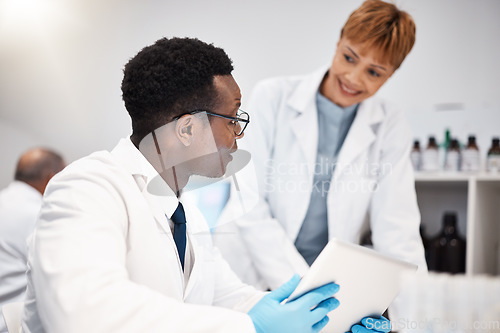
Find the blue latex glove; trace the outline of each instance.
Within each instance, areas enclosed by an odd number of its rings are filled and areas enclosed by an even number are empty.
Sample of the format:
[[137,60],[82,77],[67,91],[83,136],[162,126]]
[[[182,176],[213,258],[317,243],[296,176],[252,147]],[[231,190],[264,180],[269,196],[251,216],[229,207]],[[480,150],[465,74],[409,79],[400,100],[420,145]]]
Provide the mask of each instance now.
[[386,333],[391,331],[391,322],[383,316],[378,317],[380,318],[370,317],[366,317],[362,319],[361,324],[354,325],[351,329],[352,333],[365,333],[382,332]]
[[289,297],[295,289],[300,281],[299,275],[295,275],[287,282],[274,291],[263,297],[248,313],[252,320],[256,329],[257,333],[288,333],[319,332],[328,322],[327,314],[331,311],[338,307],[339,303],[337,299],[330,297],[339,290],[339,286],[333,283],[328,284],[313,290],[290,302],[281,305],[282,301]]

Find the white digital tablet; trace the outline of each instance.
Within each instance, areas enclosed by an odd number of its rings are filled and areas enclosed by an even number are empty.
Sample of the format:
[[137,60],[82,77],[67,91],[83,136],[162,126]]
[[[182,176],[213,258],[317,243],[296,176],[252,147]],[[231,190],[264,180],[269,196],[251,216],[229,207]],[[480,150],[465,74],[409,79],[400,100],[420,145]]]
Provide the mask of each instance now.
[[379,316],[385,311],[399,292],[404,282],[404,278],[416,272],[418,266],[386,256],[368,248],[336,239],[331,239],[312,265],[288,300],[290,301],[311,290],[331,282],[339,284],[340,290],[334,297],[338,299],[340,303],[339,307],[330,313],[330,322],[321,332],[342,333],[349,331],[353,324],[359,323],[363,317],[372,315]]

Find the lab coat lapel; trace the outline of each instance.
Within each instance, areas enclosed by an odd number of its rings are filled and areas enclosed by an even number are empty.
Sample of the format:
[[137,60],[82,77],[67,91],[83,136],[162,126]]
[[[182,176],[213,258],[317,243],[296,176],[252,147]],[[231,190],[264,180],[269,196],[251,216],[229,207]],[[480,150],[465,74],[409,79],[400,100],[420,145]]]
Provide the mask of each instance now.
[[289,107],[297,112],[297,117],[291,123],[292,131],[296,137],[303,154],[305,157],[308,168],[308,175],[314,175],[314,165],[316,158],[318,139],[318,119],[316,101],[316,94],[320,84],[327,70],[321,69],[302,82],[291,97],[288,103]]
[[359,107],[357,114],[340,151],[336,167],[334,172],[333,181],[337,180],[341,176],[343,171],[349,166],[353,164],[356,158],[372,144],[376,137],[376,132],[378,127],[384,116],[384,112],[380,106],[373,107],[374,102],[370,99],[363,102]]
[[[152,194],[150,194],[146,187],[143,191],[143,195],[147,202],[152,212],[158,226],[168,235],[169,235],[169,239],[173,240],[172,233],[168,224],[168,218],[163,209],[160,202],[160,198]],[[175,241],[173,244],[175,248]]]
[[[138,186],[153,215],[157,225],[162,232],[166,234],[168,238],[173,251],[177,251],[174,239],[168,223],[168,217],[170,213],[165,213],[166,200],[178,202],[166,183],[156,182],[156,186],[166,187],[161,192],[167,193],[171,192],[172,196],[153,195],[148,189],[151,181],[154,181],[158,174],[154,169],[138,150],[132,145],[129,139],[122,139],[117,146],[113,149],[112,153],[122,166],[126,168],[135,179]],[[178,257],[179,282],[182,287],[184,286],[184,280],[182,268]],[[170,202],[171,206],[174,203]]]
[[[206,250],[203,245],[208,243],[212,244],[212,236],[206,222],[200,212],[196,211],[200,214],[194,214],[190,211],[187,215],[187,236],[189,239],[190,247],[192,255],[191,259],[192,261],[192,269],[184,293],[184,299],[188,300],[193,292],[200,289],[200,280],[202,284],[209,284],[206,263],[207,260],[205,252]],[[193,295],[197,293],[196,291]]]
[[291,126],[294,133],[296,137],[303,154],[305,158],[308,169],[308,174],[312,174],[314,169],[314,162],[315,162],[318,138],[317,120],[317,116],[315,112],[303,112],[298,115],[296,119],[292,122]]
[[171,214],[165,210],[166,200],[173,200],[177,201],[177,199],[173,198],[166,197],[154,195],[149,192],[146,187],[143,191],[143,195],[152,211],[154,217],[156,221],[157,226],[159,226],[160,230],[167,235],[172,251],[176,252],[177,262],[177,268],[180,286],[182,286],[183,291],[185,287],[184,278],[184,274],[180,260],[175,242],[173,238],[172,232],[168,223],[168,215]]
[[[191,252],[192,250],[192,269],[185,289],[184,296],[184,300],[186,300],[192,291],[195,284],[202,279],[201,275],[200,270],[201,263],[197,262],[201,260],[199,252],[200,250],[198,246],[197,247],[196,237],[193,237],[191,232],[192,231],[188,231],[187,235],[189,239],[190,247]],[[189,222],[188,224],[188,229],[189,230]]]

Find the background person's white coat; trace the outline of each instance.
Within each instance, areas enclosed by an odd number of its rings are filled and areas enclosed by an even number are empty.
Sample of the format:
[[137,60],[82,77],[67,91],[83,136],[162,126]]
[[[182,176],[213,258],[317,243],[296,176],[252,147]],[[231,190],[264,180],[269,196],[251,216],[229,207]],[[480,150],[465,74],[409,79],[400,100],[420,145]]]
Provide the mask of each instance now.
[[[238,176],[238,185],[242,192],[259,193],[259,202],[245,213],[240,202],[240,195],[234,187],[224,214],[232,216],[235,220],[216,229],[215,243],[242,280],[260,287],[275,289],[295,273],[304,274],[308,266],[294,245],[309,204],[316,167],[316,157],[318,137],[318,126],[316,94],[327,69],[322,69],[306,76],[266,80],[257,85],[250,101],[250,109],[254,116],[245,136],[239,143],[239,147],[251,151],[257,181],[244,174]],[[329,190],[324,192],[327,197],[328,223],[328,237],[358,243],[368,213],[374,248],[381,253],[416,264],[423,273],[427,270],[422,242],[419,234],[420,216],[416,199],[413,170],[409,156],[412,139],[409,127],[402,111],[390,103],[371,97],[360,104],[356,116],[339,153]],[[394,312],[394,318],[399,318],[398,313]],[[257,281],[248,279],[261,277]]]
[[[5,304],[24,300],[27,281],[26,282],[27,238],[32,232],[41,206],[42,196],[40,192],[31,186],[24,182],[16,180],[10,183],[8,187],[0,191],[0,310]],[[6,328],[3,316],[0,315],[0,332],[4,332]]]

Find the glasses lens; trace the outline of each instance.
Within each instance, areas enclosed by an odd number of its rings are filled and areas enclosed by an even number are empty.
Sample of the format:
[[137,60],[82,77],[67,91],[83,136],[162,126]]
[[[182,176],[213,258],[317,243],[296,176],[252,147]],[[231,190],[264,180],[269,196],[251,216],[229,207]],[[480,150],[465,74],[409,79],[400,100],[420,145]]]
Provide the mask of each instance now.
[[240,110],[240,111],[237,116],[239,118],[247,121],[249,118],[249,117],[248,113],[245,112]]
[[242,127],[240,122],[238,121],[236,121],[234,125],[234,132],[236,136],[240,136],[242,131]]
[[245,112],[240,110],[237,115],[237,117],[245,121],[237,121],[237,123],[235,125],[235,130],[234,128],[235,133],[237,136],[241,136],[243,133],[248,123],[247,121],[249,120],[249,115]]

